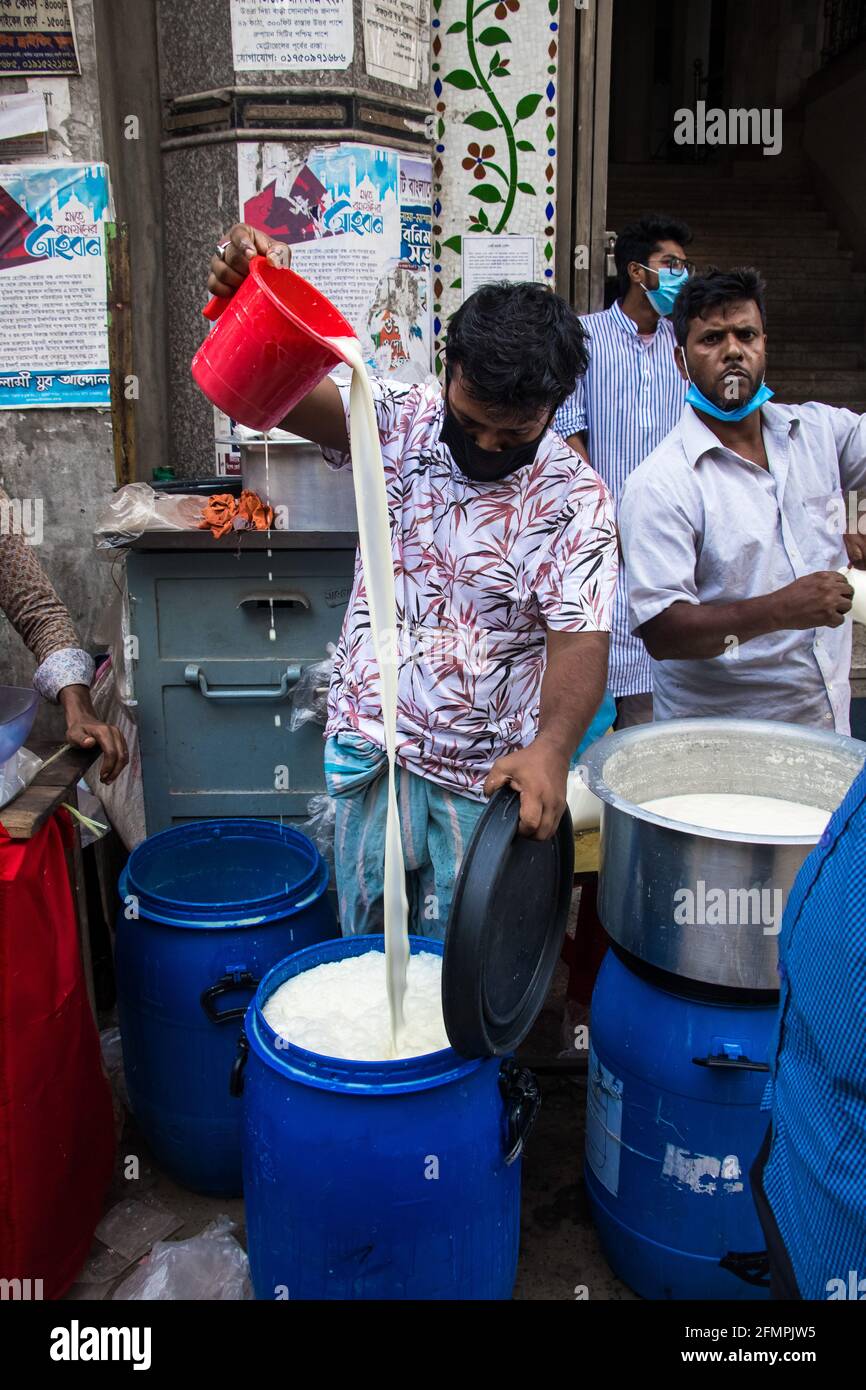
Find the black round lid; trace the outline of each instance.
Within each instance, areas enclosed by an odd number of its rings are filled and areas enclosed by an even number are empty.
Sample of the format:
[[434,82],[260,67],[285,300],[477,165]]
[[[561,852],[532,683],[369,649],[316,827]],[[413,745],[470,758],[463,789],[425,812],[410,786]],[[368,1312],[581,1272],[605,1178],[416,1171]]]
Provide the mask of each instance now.
[[454,1050],[467,1057],[509,1054],[528,1033],[546,998],[564,937],[573,885],[574,845],[571,818],[567,807],[552,839],[537,841],[518,835],[520,795],[507,785],[496,792],[477,823],[458,875],[445,939],[442,989],[444,1022]]

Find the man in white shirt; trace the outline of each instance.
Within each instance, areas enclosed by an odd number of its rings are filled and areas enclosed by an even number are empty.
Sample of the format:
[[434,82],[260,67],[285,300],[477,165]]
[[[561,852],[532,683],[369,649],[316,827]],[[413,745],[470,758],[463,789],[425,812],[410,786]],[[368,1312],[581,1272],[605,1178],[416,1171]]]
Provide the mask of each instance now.
[[653,658],[655,717],[722,716],[777,719],[849,733],[850,608],[853,590],[840,570],[848,564],[844,534],[847,493],[866,486],[866,417],[815,402],[799,406],[769,404],[772,393],[766,386],[766,318],[761,277],[753,268],[713,272],[690,280],[676,301],[673,314],[679,368],[690,385],[681,421],[626,482],[619,513],[632,623]]

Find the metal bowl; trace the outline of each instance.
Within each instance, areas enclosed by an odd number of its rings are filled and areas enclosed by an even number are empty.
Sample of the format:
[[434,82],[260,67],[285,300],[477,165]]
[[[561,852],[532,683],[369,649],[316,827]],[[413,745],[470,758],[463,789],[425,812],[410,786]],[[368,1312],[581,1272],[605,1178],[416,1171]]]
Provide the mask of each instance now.
[[32,688],[23,688],[7,686],[0,686],[0,767],[13,756],[23,744],[29,734],[34,721],[40,697]]
[[688,719],[636,726],[597,741],[581,759],[590,788],[602,801],[598,911],[608,934],[626,950],[660,969],[705,984],[760,991],[778,989],[778,934],[785,902],[799,868],[820,837],[763,835],[716,831],[672,820],[643,808],[642,801],[687,793],[724,792],[775,797],[835,810],[866,760],[866,743],[799,725],[768,721]]

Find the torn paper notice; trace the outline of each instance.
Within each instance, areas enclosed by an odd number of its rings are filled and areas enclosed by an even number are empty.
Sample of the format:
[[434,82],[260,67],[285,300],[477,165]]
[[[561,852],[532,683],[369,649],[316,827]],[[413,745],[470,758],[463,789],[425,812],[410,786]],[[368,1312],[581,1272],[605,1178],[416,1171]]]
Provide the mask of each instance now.
[[48,123],[45,99],[39,92],[24,92],[0,96],[0,141],[6,141],[37,133],[47,133]]
[[413,90],[426,83],[429,67],[429,0],[363,0],[363,22],[366,74]]

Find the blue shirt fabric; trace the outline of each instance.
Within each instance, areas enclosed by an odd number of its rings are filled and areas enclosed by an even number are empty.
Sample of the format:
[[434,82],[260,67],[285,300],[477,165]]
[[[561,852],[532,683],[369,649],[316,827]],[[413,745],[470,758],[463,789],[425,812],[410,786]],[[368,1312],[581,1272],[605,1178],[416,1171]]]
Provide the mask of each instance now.
[[[688,385],[679,374],[674,361],[675,334],[669,318],[660,319],[651,341],[644,343],[633,320],[615,303],[610,309],[581,317],[581,323],[588,336],[589,366],[572,395],[556,413],[553,428],[564,438],[579,432],[587,432],[588,452],[593,468],[601,476],[616,502],[628,476],[674,427],[680,417]],[[652,691],[652,663],[641,640],[632,635],[629,620],[625,576],[621,565],[613,617],[608,685],[615,698]]]
[[866,768],[856,778],[821,839],[802,867],[788,899],[780,939],[780,1015],[771,1069],[773,1137],[762,1183],[805,1299],[828,1299],[828,1281],[840,1279],[848,1287],[850,1271],[866,1279]]
[[[817,402],[798,405],[764,404],[760,413],[769,468],[762,468],[723,445],[691,405],[686,405],[677,426],[629,478],[618,508],[633,630],[678,602],[694,604],[743,600],[772,593],[815,571],[839,569],[848,563],[842,527],[848,493],[866,486],[866,416]],[[740,644],[733,640],[719,656],[708,659],[669,660],[653,663],[655,719],[708,716],[761,718],[808,724],[842,733],[849,732],[851,622],[835,627],[771,632]]]

